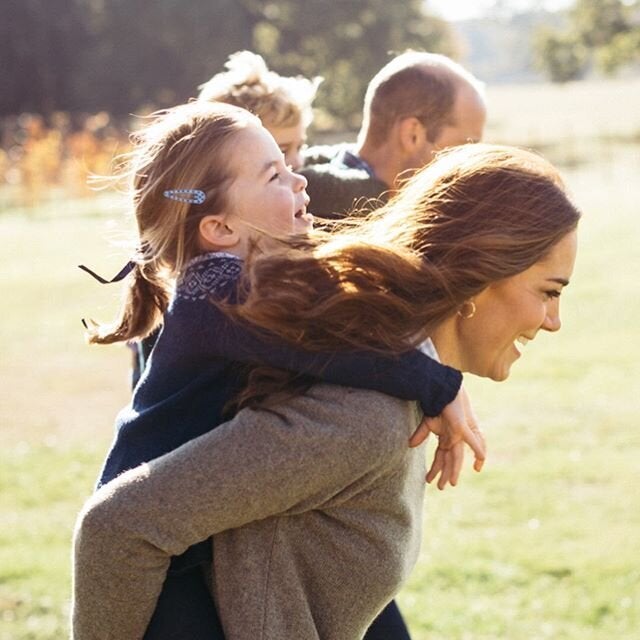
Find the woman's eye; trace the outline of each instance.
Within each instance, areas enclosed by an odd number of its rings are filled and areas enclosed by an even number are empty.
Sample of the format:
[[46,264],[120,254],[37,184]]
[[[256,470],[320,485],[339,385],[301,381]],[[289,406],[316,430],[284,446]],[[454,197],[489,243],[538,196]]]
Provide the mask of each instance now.
[[546,297],[549,299],[557,298],[560,297],[561,292],[557,290],[549,290],[544,292]]
[[276,173],[272,175],[269,181],[270,182],[275,180],[279,178],[280,175],[277,171]]

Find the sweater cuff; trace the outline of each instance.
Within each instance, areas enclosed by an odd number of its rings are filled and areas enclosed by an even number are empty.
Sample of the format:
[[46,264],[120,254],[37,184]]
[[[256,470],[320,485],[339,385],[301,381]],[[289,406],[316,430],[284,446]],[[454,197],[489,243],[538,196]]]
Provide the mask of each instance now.
[[433,414],[425,412],[428,417],[435,417],[441,414],[445,407],[452,402],[459,393],[462,383],[463,377],[461,372],[446,365],[442,365],[445,369],[442,381],[440,392],[436,394],[432,401],[431,405],[433,409]]

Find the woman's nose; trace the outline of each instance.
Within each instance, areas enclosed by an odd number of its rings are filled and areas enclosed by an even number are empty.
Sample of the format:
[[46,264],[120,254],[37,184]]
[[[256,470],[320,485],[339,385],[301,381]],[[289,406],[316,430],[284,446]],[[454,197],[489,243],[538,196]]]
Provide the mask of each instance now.
[[541,328],[546,331],[555,332],[561,329],[561,322],[559,310],[559,305],[557,301],[552,302],[554,303],[547,307],[547,312],[543,323]]

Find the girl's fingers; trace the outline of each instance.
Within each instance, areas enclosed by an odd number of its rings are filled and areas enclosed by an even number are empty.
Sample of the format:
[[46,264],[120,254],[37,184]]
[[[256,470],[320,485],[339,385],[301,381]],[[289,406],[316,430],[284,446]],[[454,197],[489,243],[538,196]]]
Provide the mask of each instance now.
[[477,437],[481,444],[484,455],[482,457],[476,456],[473,467],[475,471],[480,472],[484,464],[486,457],[486,444],[483,432],[476,426],[474,430]]
[[465,423],[463,430],[463,439],[470,447],[473,450],[476,461],[484,462],[486,455],[486,449],[484,441],[480,431],[477,426],[470,426]]
[[443,456],[443,451],[439,448],[435,450],[434,459],[430,468],[426,476],[426,482],[431,483],[437,476],[441,471],[444,463]]
[[464,459],[464,444],[460,442],[450,448],[452,449],[448,452],[451,463],[451,472],[449,480],[451,486],[456,486],[458,481]]

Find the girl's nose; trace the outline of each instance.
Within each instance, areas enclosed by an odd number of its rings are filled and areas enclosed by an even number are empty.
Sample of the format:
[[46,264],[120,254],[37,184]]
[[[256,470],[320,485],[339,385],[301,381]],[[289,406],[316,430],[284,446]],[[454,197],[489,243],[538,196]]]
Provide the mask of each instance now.
[[300,191],[306,189],[308,182],[305,176],[297,173],[293,172],[294,180],[294,191]]

